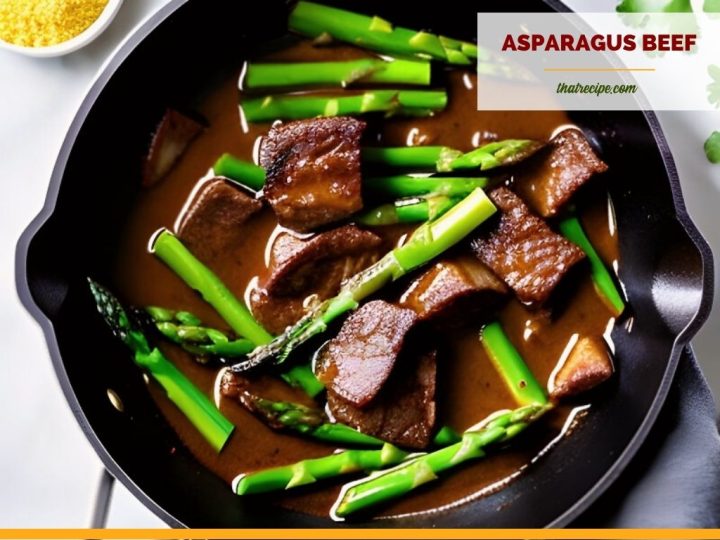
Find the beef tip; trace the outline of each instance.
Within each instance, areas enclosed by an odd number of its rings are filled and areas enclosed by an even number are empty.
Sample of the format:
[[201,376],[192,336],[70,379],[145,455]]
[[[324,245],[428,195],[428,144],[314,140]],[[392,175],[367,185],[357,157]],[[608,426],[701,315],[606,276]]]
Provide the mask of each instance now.
[[280,233],[272,244],[267,277],[251,290],[249,300],[254,315],[270,332],[278,334],[301,318],[316,304],[335,295],[338,291],[343,281],[376,261],[381,253],[382,239],[374,233],[360,229],[352,225],[347,225],[306,238],[290,233]]
[[327,393],[330,413],[336,421],[349,425],[363,432],[400,446],[419,449],[427,447],[430,442],[436,415],[435,393],[436,385],[436,352],[432,351],[417,358],[417,362],[405,363],[396,370],[378,396],[368,406],[361,409],[353,405],[331,390]]
[[492,272],[489,268],[471,256],[459,256],[449,260],[443,260],[435,264],[413,281],[401,298],[400,305],[414,310],[421,320],[439,320],[444,321],[467,320],[468,315],[478,315],[489,312],[499,305],[500,301],[507,292],[507,287]]
[[605,343],[600,337],[581,337],[570,352],[565,362],[551,382],[551,390],[550,395],[552,399],[559,400],[580,394],[589,390],[608,379],[612,375],[614,370],[612,360]]
[[542,217],[548,217],[556,215],[559,209],[571,198],[573,194],[595,174],[607,171],[607,166],[595,153],[582,132],[576,129],[566,129],[554,137],[550,142],[547,149],[536,156],[518,171],[515,184],[517,193]]
[[193,140],[204,130],[205,126],[189,117],[171,109],[167,109],[152,138],[150,146],[144,162],[142,181],[143,187],[148,187],[154,184],[164,177],[173,167]]
[[263,140],[260,149],[260,165],[266,169],[266,179],[263,194],[273,208],[281,225],[298,231],[305,232],[348,217],[362,208],[360,161],[360,139],[365,128],[364,122],[348,117],[332,117],[297,121],[273,127]]
[[374,262],[379,254],[378,249],[382,243],[382,239],[372,232],[360,229],[354,225],[347,225],[317,234],[305,239],[289,233],[279,234],[273,243],[268,271],[269,275],[263,286],[270,294],[287,295],[303,291],[312,286],[313,282],[320,280],[327,281],[328,268],[325,263],[333,260],[343,267],[350,265],[360,270],[369,264],[370,258]]
[[544,302],[571,267],[584,258],[584,253],[579,247],[552,231],[543,220],[532,214],[520,198],[506,188],[502,187],[491,191],[489,196],[499,211],[499,218],[492,221],[488,227],[481,227],[469,243],[475,255],[509,286],[513,289],[521,301],[530,304],[539,304]]
[[318,360],[318,377],[327,387],[352,405],[362,408],[373,400],[388,379],[391,373],[405,342],[406,335],[418,320],[417,316],[412,310],[400,307],[381,300],[376,300],[363,305],[346,320],[337,336],[328,343],[321,353]]
[[178,229],[178,236],[195,256],[206,262],[236,245],[242,238],[243,233],[242,226],[253,215],[261,209],[262,204],[233,186],[225,179],[217,177],[205,182],[194,192],[181,217]]

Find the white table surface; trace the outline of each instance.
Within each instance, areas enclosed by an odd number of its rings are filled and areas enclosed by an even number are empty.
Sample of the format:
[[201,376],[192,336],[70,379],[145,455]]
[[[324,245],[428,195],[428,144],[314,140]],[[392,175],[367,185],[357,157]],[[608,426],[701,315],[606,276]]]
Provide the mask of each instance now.
[[[52,368],[41,331],[19,302],[14,286],[14,250],[17,239],[24,228],[42,207],[52,168],[66,131],[88,87],[101,64],[130,31],[149,14],[165,4],[167,0],[126,0],[112,26],[91,45],[66,57],[55,59],[33,59],[0,50],[0,204],[0,340],[3,352],[0,356],[0,434],[0,527],[84,527],[89,525],[90,505],[101,470],[101,465],[67,406]],[[711,166],[705,158],[701,145],[711,131],[720,128],[720,113],[661,113],[660,119],[677,162],[688,209],[716,252],[720,254],[720,165]],[[117,527],[158,527],[164,525],[117,483],[107,525]],[[716,311],[694,343],[695,349],[716,394],[720,396],[720,363],[715,355],[720,348],[720,309]],[[574,0],[566,2],[576,8],[597,11],[601,5],[612,6],[612,1],[599,5],[596,0]]]

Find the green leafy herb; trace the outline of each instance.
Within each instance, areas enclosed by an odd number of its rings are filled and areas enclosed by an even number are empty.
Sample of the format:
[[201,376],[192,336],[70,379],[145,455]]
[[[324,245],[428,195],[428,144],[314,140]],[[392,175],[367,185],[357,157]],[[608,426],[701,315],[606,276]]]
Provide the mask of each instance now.
[[704,145],[704,149],[708,160],[712,163],[716,164],[720,163],[720,131],[714,131],[707,139]]
[[703,5],[703,9],[706,13],[715,14],[720,13],[720,0],[705,0]]
[[691,13],[693,12],[690,0],[622,0],[616,8],[616,11],[624,13]]

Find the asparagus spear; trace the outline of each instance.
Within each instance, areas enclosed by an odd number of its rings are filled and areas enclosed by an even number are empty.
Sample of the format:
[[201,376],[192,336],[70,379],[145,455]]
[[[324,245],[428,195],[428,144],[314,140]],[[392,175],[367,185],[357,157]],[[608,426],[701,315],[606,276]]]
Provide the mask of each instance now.
[[584,251],[587,256],[591,266],[592,279],[597,290],[608,306],[612,309],[617,317],[625,310],[625,303],[622,295],[619,291],[610,273],[594,248],[582,227],[580,221],[575,217],[570,217],[561,221],[559,225],[560,230],[564,236],[572,242],[576,244]]
[[242,388],[239,394],[238,398],[242,405],[261,419],[270,427],[277,430],[290,430],[314,438],[334,443],[382,447],[384,441],[358,431],[346,425],[339,423],[331,423],[322,410],[305,406],[300,404],[281,401],[274,401],[257,396]]
[[446,154],[442,160],[438,161],[438,171],[452,171],[470,169],[487,170],[501,166],[510,165],[520,161],[533,154],[544,145],[538,141],[519,139],[507,139],[500,141],[492,142],[479,147],[474,150],[453,158],[450,154]]
[[337,40],[346,42],[386,54],[392,55],[429,57],[440,60],[446,60],[445,50],[438,36],[424,32],[417,32],[406,28],[394,27],[388,22],[378,17],[371,17],[332,7],[300,0],[289,14],[288,26],[291,31],[313,38],[328,35]]
[[168,339],[192,354],[202,357],[210,356],[235,357],[246,355],[254,349],[255,345],[248,339],[232,339],[223,332],[213,328],[202,326],[202,322],[192,314],[184,311],[175,311],[155,306],[151,306],[144,309],[152,319],[159,332]]
[[409,223],[422,222],[438,218],[459,202],[460,198],[453,198],[442,195],[437,196],[417,197],[397,200],[393,203],[382,205],[364,212],[355,219],[358,223],[370,226],[377,226],[401,223]]
[[541,404],[547,403],[546,393],[539,383],[505,333],[500,323],[494,322],[485,326],[481,332],[482,344],[495,367],[500,374],[518,404],[522,405]]
[[136,364],[148,371],[166,391],[168,396],[178,407],[215,450],[220,452],[235,428],[217,409],[209,399],[166,358],[159,349],[150,346],[144,334],[132,324],[122,305],[108,290],[88,278],[89,285],[98,310],[117,337],[121,339],[133,352]]
[[340,518],[401,496],[422,485],[437,479],[439,473],[468,461],[484,457],[488,446],[505,443],[520,433],[530,424],[535,421],[549,409],[550,405],[533,404],[495,415],[477,430],[465,432],[460,442],[414,459],[389,470],[346,485],[334,505],[332,511],[334,515]]
[[218,158],[213,167],[214,174],[218,176],[223,176],[235,181],[255,191],[259,191],[263,187],[266,177],[265,170],[261,167],[254,164],[237,158],[226,152]]
[[408,146],[404,147],[366,147],[362,149],[362,159],[364,163],[382,165],[390,167],[411,169],[415,168],[424,169],[436,169],[439,162],[451,160],[461,155],[460,151],[444,146]]
[[461,65],[468,66],[473,64],[472,60],[460,50],[450,49],[445,48],[446,60],[447,63],[453,65]]
[[272,336],[257,322],[244,304],[240,302],[210,269],[205,266],[187,250],[180,240],[167,230],[163,229],[156,235],[151,250],[192,288],[199,292],[205,301],[212,305],[234,331],[249,340],[255,345],[263,345],[272,341]]
[[438,256],[463,238],[494,213],[496,208],[481,189],[477,188],[455,206],[437,220],[425,223],[417,229],[404,245],[394,249],[373,265],[346,281],[337,296],[324,302],[310,314],[265,346],[256,348],[246,361],[233,365],[232,370],[240,372],[268,363],[281,364],[294,349],[312,337],[325,331],[328,324],[345,313],[357,308],[360,302],[386,285]]
[[484,177],[417,177],[402,175],[380,177],[371,177],[363,179],[363,188],[372,193],[395,197],[409,197],[430,194],[454,197],[464,197],[477,188],[485,188],[488,183],[488,179]]
[[485,144],[478,148],[466,153],[450,148],[441,146],[393,147],[369,147],[362,150],[363,160],[368,163],[397,167],[426,169],[431,168],[439,172],[446,172],[469,169],[486,170],[516,163],[530,156],[543,146],[541,142],[521,139],[509,139]]
[[447,50],[453,50],[461,52],[464,55],[469,58],[476,59],[478,58],[478,49],[477,45],[469,42],[458,40],[441,35],[439,38],[443,46]]
[[398,114],[417,116],[427,116],[438,110],[444,109],[447,103],[447,95],[445,91],[418,90],[370,90],[354,95],[323,96],[313,95],[273,95],[244,99],[241,104],[247,122],[268,122],[278,119],[291,120],[309,118],[320,116],[333,116],[359,114],[375,112],[384,112],[389,115]]
[[406,84],[413,85],[429,85],[431,72],[429,62],[425,61],[393,59],[388,61],[379,59],[366,58],[357,60],[329,62],[269,63],[248,63],[244,81],[244,87],[250,89],[291,86],[322,85],[338,85],[344,87],[357,82]]
[[462,435],[449,426],[445,425],[438,431],[433,439],[433,444],[440,447],[447,446],[454,444],[462,440]]
[[325,386],[318,380],[309,364],[299,364],[292,367],[287,371],[281,374],[282,379],[291,386],[303,389],[310,397],[314,398],[324,390]]
[[[246,339],[232,339],[225,333],[216,329],[202,326],[202,321],[194,315],[186,311],[174,311],[166,308],[151,306],[143,310],[149,315],[157,329],[168,339],[195,356],[196,360],[204,364],[208,356],[227,358],[234,358],[245,356],[255,348],[254,344]],[[289,385],[303,389],[309,396],[313,398],[323,391],[325,387],[315,376],[309,364],[295,365],[280,375]]]
[[355,472],[374,470],[399,463],[407,457],[407,453],[386,442],[380,450],[348,450],[320,458],[304,460],[293,464],[240,475],[233,481],[233,489],[237,495],[246,495],[287,489],[313,483],[319,480]]

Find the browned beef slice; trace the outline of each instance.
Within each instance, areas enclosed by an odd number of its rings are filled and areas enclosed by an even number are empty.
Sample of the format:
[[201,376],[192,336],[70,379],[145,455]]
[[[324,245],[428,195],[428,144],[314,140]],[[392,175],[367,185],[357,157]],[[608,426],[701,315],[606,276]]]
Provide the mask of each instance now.
[[471,256],[459,256],[452,259],[439,261],[413,281],[401,298],[400,305],[414,310],[422,320],[433,319],[449,319],[466,318],[468,314],[476,314],[480,312],[488,312],[496,307],[501,299],[507,292],[507,287],[492,272],[489,268]]
[[489,196],[497,207],[500,215],[489,227],[481,227],[471,241],[471,247],[476,256],[512,288],[523,303],[542,303],[547,299],[555,287],[572,266],[584,258],[584,254],[579,247],[552,231],[543,220],[532,214],[519,197],[506,188],[502,187],[491,191]]
[[254,315],[271,333],[279,334],[288,326],[294,324],[317,303],[336,294],[344,280],[367,267],[378,259],[381,251],[382,239],[374,233],[360,229],[353,225],[346,225],[338,228],[308,237],[301,237],[291,233],[282,233],[277,236],[272,245],[267,277],[251,290],[249,300]]
[[337,336],[328,343],[321,353],[318,364],[318,377],[327,387],[354,406],[363,407],[373,400],[389,377],[401,351],[407,334],[417,321],[417,316],[412,310],[400,307],[381,300],[375,300],[363,305],[346,320]]
[[607,171],[607,166],[594,152],[584,135],[578,129],[566,129],[558,134],[550,141],[548,149],[527,162],[527,166],[520,169],[516,178],[516,191],[538,214],[544,217],[554,216],[573,194],[595,174]]
[[172,168],[193,140],[204,130],[204,126],[198,122],[172,109],[167,109],[153,136],[144,164],[142,183],[145,187],[151,186],[165,176]]
[[574,396],[589,390],[608,379],[613,373],[613,363],[604,341],[597,337],[581,337],[572,349],[563,365],[555,376],[550,394],[552,398],[556,400]]
[[307,231],[346,218],[362,208],[360,165],[360,139],[365,128],[364,122],[348,117],[332,117],[297,121],[273,127],[263,140],[260,149],[260,165],[266,169],[266,181],[263,191],[265,197],[273,208],[281,225],[300,231]]
[[202,260],[212,259],[220,253],[232,248],[242,237],[242,226],[250,217],[261,209],[262,204],[230,184],[227,180],[218,177],[205,181],[194,194],[181,218],[177,233],[179,237],[193,254]]
[[365,409],[356,407],[332,391],[328,391],[328,402],[331,415],[338,421],[349,425],[363,432],[400,446],[421,449],[429,445],[436,414],[435,394],[436,382],[436,352],[432,351],[421,356],[417,362],[408,363],[398,367],[378,396]]
[[[363,268],[376,258],[382,239],[372,232],[360,229],[354,225],[347,225],[317,234],[309,238],[302,238],[290,233],[281,233],[275,240],[272,247],[267,280],[261,284],[271,295],[287,295],[304,291],[319,281],[327,282],[334,269],[328,266],[344,267],[351,266],[351,270]],[[329,260],[334,264],[328,265]]]

